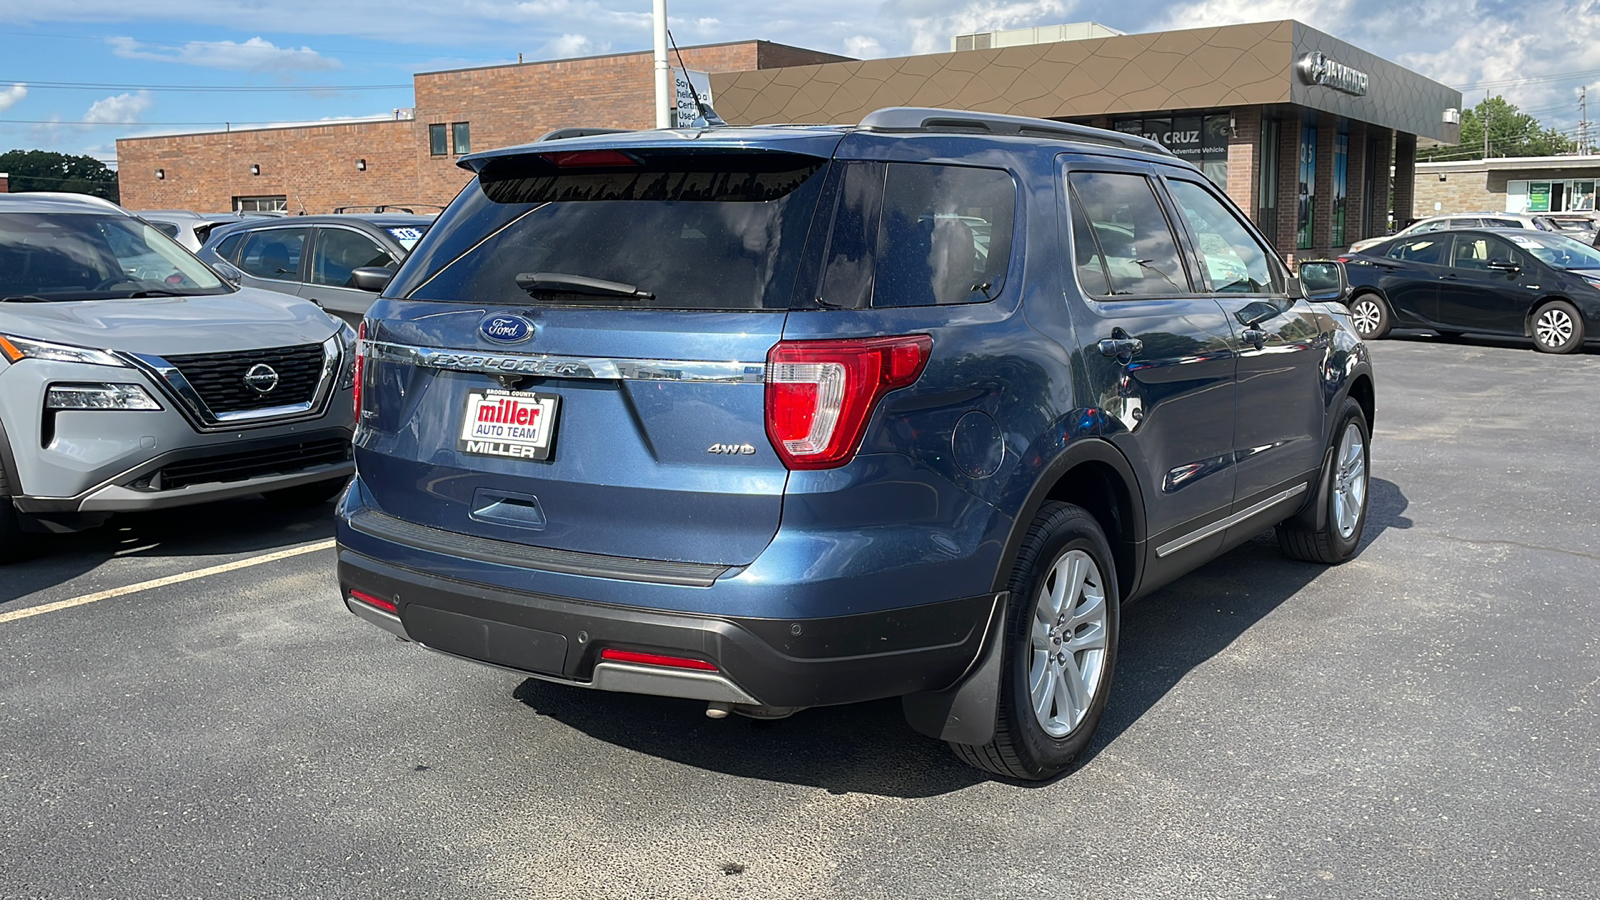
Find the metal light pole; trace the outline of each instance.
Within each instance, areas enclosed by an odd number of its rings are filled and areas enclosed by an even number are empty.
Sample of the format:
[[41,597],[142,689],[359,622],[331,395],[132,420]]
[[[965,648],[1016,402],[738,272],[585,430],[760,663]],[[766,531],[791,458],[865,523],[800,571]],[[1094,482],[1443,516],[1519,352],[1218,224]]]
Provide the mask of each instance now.
[[676,105],[668,54],[666,0],[654,0],[654,59],[656,128],[671,128],[674,124]]

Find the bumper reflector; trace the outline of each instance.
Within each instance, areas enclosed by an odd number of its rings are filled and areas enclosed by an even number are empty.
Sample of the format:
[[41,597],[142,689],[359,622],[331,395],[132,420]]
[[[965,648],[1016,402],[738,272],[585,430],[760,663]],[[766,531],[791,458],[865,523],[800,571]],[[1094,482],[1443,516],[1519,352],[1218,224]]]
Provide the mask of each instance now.
[[352,598],[365,604],[398,616],[398,608],[396,603],[356,590],[351,590],[349,593]]
[[707,661],[611,648],[606,648],[601,651],[601,660],[675,668],[714,672],[719,670],[715,665]]

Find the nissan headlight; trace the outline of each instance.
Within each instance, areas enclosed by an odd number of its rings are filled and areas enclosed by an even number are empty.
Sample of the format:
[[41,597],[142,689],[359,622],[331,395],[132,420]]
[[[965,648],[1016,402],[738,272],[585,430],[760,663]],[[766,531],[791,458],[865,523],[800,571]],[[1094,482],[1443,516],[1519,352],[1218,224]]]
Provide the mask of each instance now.
[[0,335],[0,353],[9,363],[16,363],[24,359],[36,359],[120,367],[126,367],[125,363],[106,351],[60,344],[9,335]]
[[157,411],[162,409],[159,403],[139,384],[104,383],[74,383],[70,384],[53,384],[47,389],[45,405],[48,410],[141,410]]
[[338,334],[341,350],[341,375],[339,385],[340,390],[353,389],[356,375],[356,363],[358,336],[355,330],[346,322],[341,321]]

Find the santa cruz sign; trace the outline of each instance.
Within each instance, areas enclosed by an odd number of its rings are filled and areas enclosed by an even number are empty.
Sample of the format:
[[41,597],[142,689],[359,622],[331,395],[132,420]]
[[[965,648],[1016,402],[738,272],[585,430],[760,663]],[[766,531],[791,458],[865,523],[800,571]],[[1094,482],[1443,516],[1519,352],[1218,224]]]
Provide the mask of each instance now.
[[1319,51],[1305,53],[1299,60],[1296,67],[1301,80],[1308,85],[1320,85],[1355,96],[1366,96],[1368,89],[1368,74],[1339,62]]

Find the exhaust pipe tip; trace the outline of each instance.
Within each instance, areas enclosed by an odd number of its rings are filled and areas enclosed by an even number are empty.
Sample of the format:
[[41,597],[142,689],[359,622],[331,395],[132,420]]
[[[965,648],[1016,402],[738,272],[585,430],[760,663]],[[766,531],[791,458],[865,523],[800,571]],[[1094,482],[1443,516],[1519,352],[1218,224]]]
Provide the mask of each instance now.
[[710,702],[705,712],[706,716],[713,719],[724,719],[731,713],[731,704],[724,702]]

